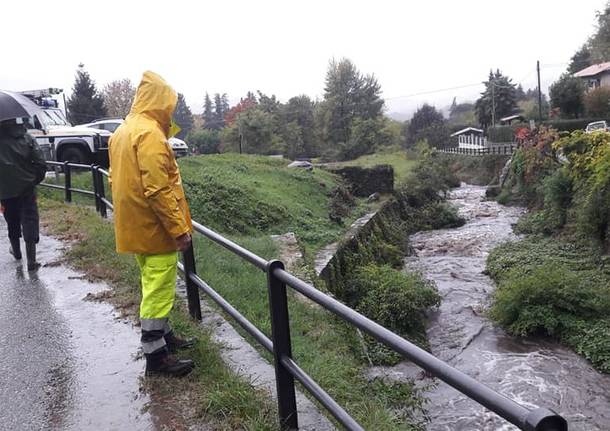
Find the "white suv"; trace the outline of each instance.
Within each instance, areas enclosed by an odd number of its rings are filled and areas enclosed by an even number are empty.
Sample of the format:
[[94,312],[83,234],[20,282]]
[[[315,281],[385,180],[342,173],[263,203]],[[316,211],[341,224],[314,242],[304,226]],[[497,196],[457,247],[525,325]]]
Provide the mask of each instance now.
[[610,129],[606,121],[595,121],[597,122],[592,122],[587,125],[585,131],[587,133],[591,133],[595,131],[610,131]]
[[[99,129],[101,134],[105,134],[109,136],[122,124],[124,120],[120,118],[109,118],[107,119],[100,119],[90,123],[84,124],[78,127],[83,127]],[[174,152],[176,158],[186,156],[190,153],[187,144],[182,140],[174,137],[167,139]]]

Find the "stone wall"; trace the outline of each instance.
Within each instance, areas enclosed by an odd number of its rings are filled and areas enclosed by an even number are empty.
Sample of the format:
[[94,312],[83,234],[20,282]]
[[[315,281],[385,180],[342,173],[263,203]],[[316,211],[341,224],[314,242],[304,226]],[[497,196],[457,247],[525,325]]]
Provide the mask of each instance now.
[[359,197],[366,197],[374,193],[392,193],[394,190],[394,171],[391,165],[379,165],[369,168],[355,166],[339,167],[341,168],[330,167],[329,170],[341,176],[347,182],[351,189],[352,194]]

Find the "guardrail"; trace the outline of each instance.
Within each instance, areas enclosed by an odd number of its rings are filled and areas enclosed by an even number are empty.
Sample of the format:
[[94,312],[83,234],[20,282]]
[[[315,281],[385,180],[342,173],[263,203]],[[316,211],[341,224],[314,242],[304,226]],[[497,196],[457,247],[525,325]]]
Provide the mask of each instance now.
[[[268,261],[195,221],[192,226],[196,232],[228,250],[266,273],[271,321],[271,339],[261,331],[202,279],[197,274],[193,246],[183,253],[183,262],[178,264],[186,282],[189,313],[194,319],[201,320],[201,309],[199,291],[203,292],[231,317],[265,349],[273,355],[274,360],[279,422],[281,430],[298,430],[298,419],[295,392],[295,379],[342,425],[348,430],[364,430],[361,426],[322,388],[292,359],[287,291],[287,287],[292,288],[330,312],[370,335],[428,372],[523,430],[532,431],[567,431],[568,427],[566,420],[551,410],[543,408],[530,409],[504,396],[440,360],[431,354],[357,312],[286,271],[282,262],[276,260]],[[94,197],[97,210],[103,218],[107,216],[107,209],[113,209],[112,203],[105,197],[103,176],[108,176],[108,172],[96,165],[81,165],[69,163],[48,162],[49,166],[62,167],[64,174],[64,186],[42,182],[42,186],[64,190],[66,202],[72,201],[72,193],[79,193]],[[89,170],[92,174],[94,191],[72,188],[71,183],[72,168]]]
[[477,148],[471,148],[449,147],[443,148],[436,150],[443,153],[457,154],[478,156],[487,155],[512,155],[517,146],[513,145],[506,145],[504,146],[493,146]]

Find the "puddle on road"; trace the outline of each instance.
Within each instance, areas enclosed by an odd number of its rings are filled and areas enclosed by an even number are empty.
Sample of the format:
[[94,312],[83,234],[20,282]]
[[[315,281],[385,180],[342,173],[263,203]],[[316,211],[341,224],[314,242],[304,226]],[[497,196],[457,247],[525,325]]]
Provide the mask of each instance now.
[[[599,373],[584,359],[560,345],[545,340],[516,338],[493,326],[484,314],[495,286],[492,280],[482,274],[488,252],[501,242],[516,239],[511,228],[523,211],[519,208],[502,206],[484,199],[485,187],[463,185],[452,192],[451,201],[468,221],[461,228],[423,232],[410,237],[417,255],[406,260],[406,267],[421,270],[427,278],[435,282],[443,299],[439,310],[431,315],[428,332],[432,353],[460,370],[516,401],[530,407],[540,406],[550,408],[564,415],[570,425],[570,430],[599,431],[610,429],[610,376]],[[428,408],[432,419],[427,429],[435,431],[484,430],[513,430],[517,429],[444,383],[440,383],[426,395],[431,399]],[[393,367],[376,367],[370,370],[370,375],[383,375],[397,380],[411,378],[422,381],[422,373],[413,365],[405,362]]]

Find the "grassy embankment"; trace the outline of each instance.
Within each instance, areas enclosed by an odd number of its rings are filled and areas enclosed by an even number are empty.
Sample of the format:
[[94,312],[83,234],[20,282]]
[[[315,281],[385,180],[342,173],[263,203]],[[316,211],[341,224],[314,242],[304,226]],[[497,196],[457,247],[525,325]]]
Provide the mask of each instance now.
[[514,154],[509,178],[497,199],[503,203],[526,204],[530,210],[517,224],[516,231],[526,235],[524,239],[500,246],[489,255],[486,269],[498,283],[490,316],[515,335],[541,335],[550,336],[567,345],[588,359],[602,372],[610,373],[610,233],[610,133],[587,134],[576,132],[560,138],[556,132],[542,130]]
[[339,166],[357,166],[367,168],[379,165],[388,165],[392,166],[394,170],[395,182],[398,185],[404,183],[415,166],[418,162],[413,158],[409,158],[406,152],[402,150],[395,150],[397,151],[375,153],[373,154],[362,156],[354,160],[343,162],[333,164]]
[[[180,161],[186,190],[195,219],[225,234],[256,253],[268,259],[277,257],[277,250],[269,237],[270,233],[296,232],[304,248],[314,249],[337,238],[345,228],[328,219],[328,211],[337,181],[331,174],[318,170],[311,172],[287,169],[282,161],[262,157],[223,155],[188,158]],[[412,415],[421,408],[423,402],[410,384],[387,384],[377,380],[370,381],[364,377],[363,370],[366,366],[356,348],[360,344],[354,331],[322,310],[294,299],[291,294],[290,304],[294,358],[368,430],[420,429]],[[69,255],[74,263],[94,276],[109,276],[114,288],[114,301],[135,310],[138,300],[137,271],[129,257],[115,256],[111,224],[99,220],[90,210],[46,201],[43,211],[56,233],[61,233],[70,219],[71,231],[79,232],[80,241],[74,245]],[[267,297],[264,274],[205,239],[197,237],[195,243],[199,274],[266,333],[270,333]],[[211,349],[215,356],[211,360],[200,356],[195,359],[200,365],[193,383],[202,395],[198,403],[200,415],[223,419],[225,415],[234,428],[263,429],[273,423],[267,407],[255,415],[249,407],[262,397],[221,367],[222,372],[209,370],[205,363],[218,361],[216,347],[206,337],[198,349]],[[189,324],[184,312],[174,313],[173,320],[187,326],[189,331],[198,332],[202,329]],[[236,390],[222,386],[223,378],[234,379],[240,399],[234,400]]]

